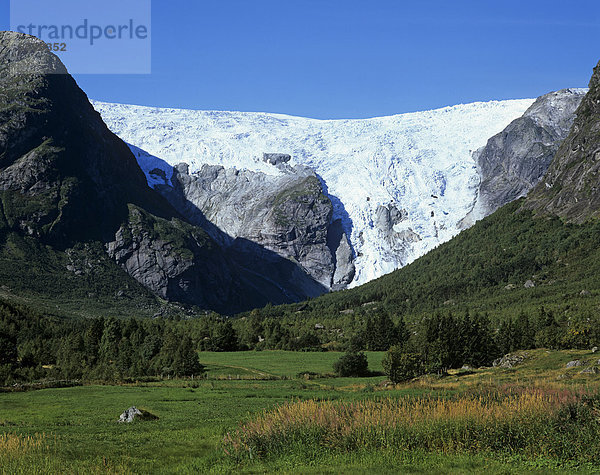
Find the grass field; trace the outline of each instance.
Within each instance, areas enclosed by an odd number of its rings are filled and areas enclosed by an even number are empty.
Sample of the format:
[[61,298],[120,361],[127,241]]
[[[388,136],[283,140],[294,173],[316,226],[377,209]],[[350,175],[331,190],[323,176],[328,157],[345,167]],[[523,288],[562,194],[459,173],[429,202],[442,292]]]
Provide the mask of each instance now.
[[[235,376],[265,377],[284,378],[295,377],[302,373],[313,373],[319,375],[331,375],[333,371],[333,364],[342,356],[337,352],[301,352],[279,351],[263,351],[259,352],[200,352],[200,362],[206,366],[210,375],[221,374]],[[374,372],[383,372],[381,362],[385,352],[367,352],[370,370]]]
[[[200,353],[200,359],[209,369],[206,380],[174,380],[115,386],[96,385],[25,392],[0,393],[0,473],[129,473],[216,473],[243,472],[362,473],[366,471],[381,473],[469,473],[486,471],[490,473],[557,472],[569,473],[577,469],[586,472],[597,472],[600,467],[588,461],[559,459],[551,454],[530,455],[516,451],[462,453],[454,451],[410,449],[398,450],[392,446],[345,451],[325,443],[315,447],[289,446],[273,456],[240,458],[227,455],[224,439],[246,424],[288,402],[311,401],[330,401],[334,404],[397,399],[420,400],[433,397],[452,398],[507,384],[528,386],[537,385],[572,391],[596,391],[600,383],[600,375],[580,373],[582,367],[567,369],[565,363],[574,358],[595,362],[599,358],[588,352],[548,352],[538,350],[528,352],[528,357],[520,367],[509,369],[486,369],[454,374],[441,379],[428,378],[392,388],[382,386],[383,376],[356,379],[325,377],[307,380],[293,377],[300,372],[327,373],[340,354],[328,353],[253,352],[243,353]],[[158,416],[158,420],[120,424],[116,422],[120,413],[133,404]],[[381,354],[369,354],[372,369],[377,369]],[[237,374],[248,375],[249,379],[237,378]]]

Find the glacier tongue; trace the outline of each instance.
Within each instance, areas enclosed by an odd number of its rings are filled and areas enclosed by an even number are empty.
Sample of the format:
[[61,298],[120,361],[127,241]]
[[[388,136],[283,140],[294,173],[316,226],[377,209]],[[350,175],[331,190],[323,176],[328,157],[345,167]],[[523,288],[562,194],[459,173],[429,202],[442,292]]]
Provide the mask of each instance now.
[[283,153],[291,155],[290,165],[304,165],[313,168],[322,179],[334,206],[334,218],[340,218],[356,255],[356,274],[351,286],[359,285],[407,264],[458,233],[459,223],[473,207],[479,183],[479,176],[472,153],[486,144],[487,139],[503,130],[511,121],[521,116],[535,100],[523,99],[458,105],[435,110],[368,119],[344,120],[318,120],[278,114],[184,110],[92,102],[110,129],[131,146],[151,186],[171,178],[173,164],[187,162],[192,173],[205,164],[215,164],[271,174],[281,174],[278,168],[262,160],[263,153]]

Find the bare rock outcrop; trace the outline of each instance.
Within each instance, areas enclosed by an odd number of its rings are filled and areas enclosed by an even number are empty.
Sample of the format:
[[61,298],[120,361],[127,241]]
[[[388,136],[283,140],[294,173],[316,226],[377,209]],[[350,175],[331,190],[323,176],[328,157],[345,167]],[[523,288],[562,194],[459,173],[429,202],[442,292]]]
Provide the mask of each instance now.
[[[243,265],[252,263],[252,268],[259,274],[272,274],[273,270],[269,263],[255,258],[253,251],[262,252],[257,246],[298,265],[317,285],[306,280],[303,286],[308,296],[318,295],[331,288],[343,286],[353,278],[352,250],[345,234],[336,233],[332,220],[333,208],[331,201],[324,193],[322,183],[312,169],[305,167],[292,167],[287,164],[287,154],[266,154],[268,159],[276,162],[279,173],[272,175],[246,170],[228,169],[221,166],[204,165],[197,173],[190,174],[187,165],[182,164],[175,167],[171,186],[156,187],[175,207],[193,223],[202,227]],[[293,277],[280,275],[282,287],[286,287]]]
[[600,63],[598,63],[590,80],[589,90],[576,111],[576,118],[567,137],[561,145],[543,181],[528,195],[525,206],[543,214],[556,215],[570,222],[581,223],[591,218],[600,216],[600,190],[598,179],[600,172]]
[[505,204],[524,196],[538,184],[548,169],[561,143],[567,136],[575,118],[575,112],[587,90],[574,88],[556,91],[539,97],[520,118],[513,121],[503,131],[489,139],[487,145],[475,153],[481,179],[478,200],[474,212],[476,219],[486,216]]

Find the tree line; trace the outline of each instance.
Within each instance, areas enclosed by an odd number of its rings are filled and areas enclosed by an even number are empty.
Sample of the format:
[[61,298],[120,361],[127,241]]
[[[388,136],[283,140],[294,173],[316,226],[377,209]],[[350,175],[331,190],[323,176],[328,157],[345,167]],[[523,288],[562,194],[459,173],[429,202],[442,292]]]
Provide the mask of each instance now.
[[[175,318],[139,319],[96,318],[90,319],[66,319],[38,314],[26,307],[0,302],[0,385],[46,378],[103,380],[112,381],[136,377],[185,377],[202,374],[205,370],[198,358],[198,351],[255,351],[276,349],[299,351],[346,351],[350,367],[365,364],[364,351],[388,351],[388,367],[403,366],[405,375],[443,372],[455,367],[488,365],[496,358],[517,349],[544,348],[590,348],[600,343],[600,317],[560,318],[542,307],[533,316],[524,312],[513,318],[494,324],[487,315],[468,311],[461,314],[438,312],[410,322],[377,308],[359,313],[345,315],[333,321],[324,320],[325,324],[315,324],[301,315],[280,318],[266,317],[257,311],[241,318],[225,318],[215,314],[188,320]],[[361,373],[340,365],[338,374]]]

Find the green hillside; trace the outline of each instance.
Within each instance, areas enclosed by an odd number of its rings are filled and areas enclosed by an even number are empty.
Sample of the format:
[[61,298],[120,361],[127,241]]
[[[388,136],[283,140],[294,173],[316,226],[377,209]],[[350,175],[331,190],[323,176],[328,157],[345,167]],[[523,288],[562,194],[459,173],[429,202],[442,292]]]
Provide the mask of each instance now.
[[406,267],[354,289],[329,294],[301,305],[291,305],[271,310],[272,314],[286,315],[302,310],[303,314],[317,318],[338,317],[343,313],[360,312],[378,303],[380,308],[391,314],[401,315],[410,320],[442,310],[455,312],[474,311],[487,312],[491,317],[504,318],[524,312],[535,313],[541,306],[556,310],[557,314],[575,317],[584,317],[590,313],[595,314],[600,303],[600,222],[592,220],[580,225],[567,223],[557,217],[537,216],[531,211],[522,209],[522,200],[508,205]]

